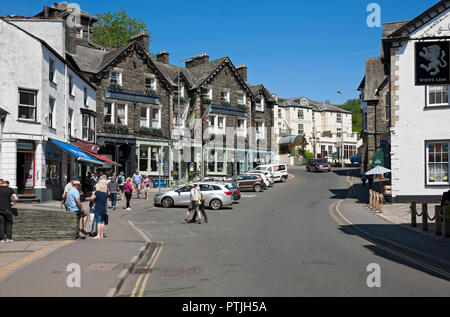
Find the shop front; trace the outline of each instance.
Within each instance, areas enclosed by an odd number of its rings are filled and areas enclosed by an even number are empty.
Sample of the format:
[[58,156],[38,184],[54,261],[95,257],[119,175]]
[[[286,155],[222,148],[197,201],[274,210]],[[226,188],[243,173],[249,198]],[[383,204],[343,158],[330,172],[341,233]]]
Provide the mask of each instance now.
[[137,167],[136,152],[136,138],[133,136],[128,136],[124,135],[119,137],[115,135],[107,133],[98,133],[98,143],[100,147],[98,154],[110,160],[118,163],[117,165],[106,163],[102,169],[102,173],[108,173],[115,172],[117,176],[120,172],[124,173],[125,177],[131,177]]
[[[62,168],[62,150],[52,143],[48,142],[45,146],[45,185],[47,193],[44,195],[50,200],[56,200],[62,197],[64,185],[62,179],[63,181]],[[42,202],[48,199],[41,199]]]
[[170,146],[169,141],[160,140],[156,140],[142,139],[138,138],[136,141],[137,145],[137,149],[136,149],[138,160],[137,169],[144,175],[148,175],[152,180],[160,177],[167,182],[170,180],[171,161]]
[[16,174],[16,178],[17,182],[16,185],[18,194],[31,195],[35,194],[34,193],[36,171],[35,168],[36,164],[35,151],[35,145],[33,141],[23,140],[17,140]]

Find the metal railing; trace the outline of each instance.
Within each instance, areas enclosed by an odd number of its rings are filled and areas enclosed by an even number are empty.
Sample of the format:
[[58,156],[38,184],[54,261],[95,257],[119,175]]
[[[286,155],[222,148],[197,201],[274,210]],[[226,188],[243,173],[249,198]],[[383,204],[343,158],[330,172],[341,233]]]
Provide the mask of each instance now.
[[422,217],[422,230],[427,232],[429,227],[428,225],[428,221],[435,221],[435,235],[441,235],[445,237],[450,237],[450,210],[446,210],[441,206],[435,206],[435,213],[434,217],[430,217],[428,211],[428,207],[427,203],[422,203],[422,211],[420,214],[417,210],[416,202],[412,202],[410,206],[411,214],[411,226],[416,228],[417,224],[417,217]]

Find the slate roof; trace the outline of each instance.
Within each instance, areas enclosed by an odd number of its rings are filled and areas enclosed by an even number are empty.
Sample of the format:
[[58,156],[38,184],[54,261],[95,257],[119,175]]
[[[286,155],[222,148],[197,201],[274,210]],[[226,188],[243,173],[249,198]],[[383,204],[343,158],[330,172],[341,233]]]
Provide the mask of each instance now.
[[[279,100],[278,105],[282,107],[298,107],[312,109],[313,111],[317,111],[321,112],[325,111],[334,112],[342,112],[350,114],[351,112],[329,104],[325,103],[316,102],[309,99],[305,97],[297,97],[289,98],[279,97]],[[300,104],[300,100],[304,98],[308,99],[309,105],[302,105]]]
[[254,96],[257,96],[261,90],[265,93],[268,97],[267,101],[271,102],[275,102],[275,100],[272,95],[267,88],[266,88],[261,84],[259,84],[255,86],[253,86],[247,83],[251,91]]
[[[64,17],[70,14],[72,12],[67,11],[67,8],[69,4],[68,2],[62,1],[55,6],[56,2],[54,5],[49,6],[49,11],[51,15],[51,11],[56,11],[56,16],[60,17]],[[99,20],[94,16],[82,10],[80,10],[81,15],[85,17],[89,18],[94,22]],[[35,15],[35,17],[43,17],[44,15],[44,11],[42,11]]]
[[214,72],[214,70],[222,64],[229,57],[223,57],[213,61],[195,66],[188,69],[187,70],[192,78],[193,79],[193,83],[192,88],[197,88],[207,79],[210,74]]
[[84,72],[97,73],[101,68],[104,59],[108,52],[99,50],[98,49],[90,48],[84,46],[76,45],[76,54],[72,54],[66,53],[73,58],[79,69]]
[[[382,32],[382,40],[387,38],[392,34],[408,23],[410,22],[408,21],[397,21],[399,22],[395,22],[383,23]],[[381,57],[385,56],[384,55],[384,46],[383,41],[382,41],[381,50]]]

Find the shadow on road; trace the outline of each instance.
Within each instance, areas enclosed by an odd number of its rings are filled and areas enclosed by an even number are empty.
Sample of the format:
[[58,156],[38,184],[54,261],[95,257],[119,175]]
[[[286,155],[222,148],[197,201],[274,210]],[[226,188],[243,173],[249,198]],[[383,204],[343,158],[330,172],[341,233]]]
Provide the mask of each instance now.
[[[407,256],[414,259],[412,261],[394,253],[405,253],[405,251],[396,250],[391,246],[388,248],[383,246],[383,244],[376,241],[372,238],[357,230],[352,225],[343,225],[338,229],[349,235],[357,236],[365,240],[369,240],[364,247],[371,251],[375,255],[382,257],[388,260],[420,271],[438,278],[448,281],[450,281],[450,276],[448,269],[433,263],[431,267],[427,264],[427,260],[423,259],[418,259],[421,262],[426,264],[422,265],[416,262],[417,256]],[[404,241],[396,241],[395,236],[398,236],[398,228],[394,225],[357,224],[357,225],[361,230],[372,233],[376,231],[376,235],[381,236],[389,240],[395,241],[400,244],[405,244]],[[411,244],[407,246],[412,249],[416,249],[421,252],[427,253],[442,259],[446,261],[450,261],[450,256],[445,250],[445,245],[435,246],[431,246],[418,238],[418,240],[411,241]],[[441,274],[433,269],[433,267],[445,272]],[[377,246],[378,243],[382,246]]]
[[331,169],[333,173],[339,176],[351,176],[360,178],[360,169],[358,168],[351,168],[337,169],[333,169],[333,168]]

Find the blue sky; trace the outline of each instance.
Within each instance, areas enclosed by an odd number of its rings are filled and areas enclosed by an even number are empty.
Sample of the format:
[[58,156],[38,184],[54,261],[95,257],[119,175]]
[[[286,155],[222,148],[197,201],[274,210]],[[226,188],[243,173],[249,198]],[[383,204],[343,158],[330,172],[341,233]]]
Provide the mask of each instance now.
[[[298,0],[281,0],[277,1],[255,0],[176,0],[169,1],[137,0],[122,1],[116,0],[76,0],[82,9],[92,14],[124,8],[129,16],[143,18],[152,34],[151,52],[156,53],[165,48],[170,54],[170,62],[175,65],[181,58],[190,57],[206,51],[212,60],[228,55],[234,65],[245,64],[248,68],[248,81],[253,84],[262,83],[273,93],[284,97],[304,96],[320,101],[329,100],[333,103],[340,103],[340,97],[335,90],[342,90],[345,99],[358,98],[357,88],[364,74],[365,58],[380,55],[381,28],[370,28],[365,24],[368,14],[366,10],[368,3],[377,2],[381,7],[381,23],[412,19],[428,8],[436,4],[439,0],[324,0],[320,1]],[[0,16],[12,14],[27,16],[38,13],[45,4],[50,5],[56,1],[26,0],[0,0]]]

